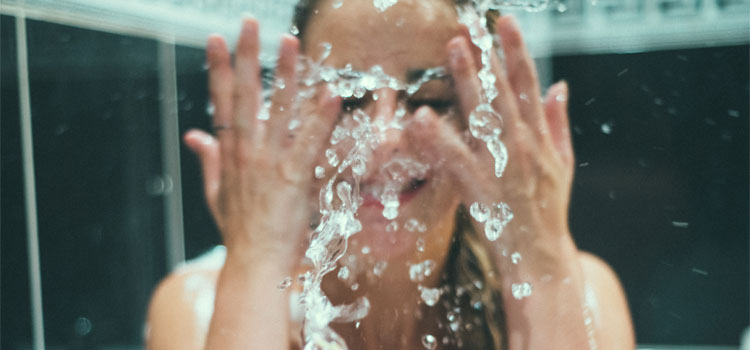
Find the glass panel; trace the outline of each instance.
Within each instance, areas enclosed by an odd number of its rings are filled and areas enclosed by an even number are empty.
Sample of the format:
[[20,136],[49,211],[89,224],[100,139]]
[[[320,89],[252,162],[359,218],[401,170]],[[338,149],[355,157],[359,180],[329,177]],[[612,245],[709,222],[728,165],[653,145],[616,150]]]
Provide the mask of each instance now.
[[161,168],[156,42],[38,21],[28,21],[29,60],[39,218],[45,333],[47,346],[76,348],[140,344],[147,302],[154,284],[165,272],[162,203],[165,184],[160,178]]

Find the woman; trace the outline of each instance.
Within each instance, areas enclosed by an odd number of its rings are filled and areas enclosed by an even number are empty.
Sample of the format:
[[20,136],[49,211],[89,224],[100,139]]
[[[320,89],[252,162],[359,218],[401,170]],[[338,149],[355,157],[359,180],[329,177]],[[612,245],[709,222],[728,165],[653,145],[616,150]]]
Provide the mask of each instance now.
[[[257,117],[262,109],[257,21],[245,20],[233,62],[224,41],[215,35],[208,39],[207,56],[216,137],[194,130],[184,140],[201,157],[207,199],[224,239],[227,257],[216,264],[193,263],[168,277],[155,292],[149,312],[148,346],[153,349],[286,349],[298,347],[299,324],[290,314],[290,289],[279,291],[278,283],[307,269],[299,264],[309,232],[311,205],[326,182],[315,178],[335,173],[335,158],[324,169],[321,154],[335,152],[340,158],[355,140],[330,145],[330,136],[337,126],[350,124],[359,110],[383,128],[365,154],[366,168],[344,171],[332,185],[347,181],[360,190],[362,200],[355,205],[361,229],[349,238],[350,260],[367,268],[327,275],[322,287],[334,304],[349,303],[364,295],[371,305],[364,319],[332,325],[350,349],[482,348],[491,349],[633,349],[634,339],[624,295],[615,275],[601,260],[577,250],[567,226],[567,212],[574,166],[566,109],[567,88],[564,82],[553,85],[543,100],[535,70],[513,17],[500,17],[489,27],[499,34],[506,59],[504,67],[495,55],[489,56],[498,96],[490,104],[503,117],[502,134],[509,160],[499,180],[493,155],[482,141],[465,136],[473,114],[487,98],[477,74],[482,57],[470,40],[472,30],[460,24],[454,1],[401,0],[394,4],[364,0],[312,0],[299,5],[295,19],[298,37],[282,37],[275,88],[267,121]],[[299,51],[327,66],[372,72],[374,66],[401,81],[419,80],[423,83],[414,94],[390,85],[344,101],[318,85],[307,101],[297,101],[302,73],[295,69]],[[475,234],[484,231],[481,214],[470,218],[463,209],[476,203],[499,204],[499,199],[513,211],[504,215],[504,232],[500,238]],[[405,172],[395,187],[388,173],[395,160],[404,160],[420,171]],[[432,67],[446,67],[450,79],[418,79]],[[386,189],[399,198],[397,213],[387,213]],[[464,320],[454,329],[452,322],[457,316]],[[408,273],[414,267],[423,269],[416,275]],[[382,127],[396,120],[400,127]]]

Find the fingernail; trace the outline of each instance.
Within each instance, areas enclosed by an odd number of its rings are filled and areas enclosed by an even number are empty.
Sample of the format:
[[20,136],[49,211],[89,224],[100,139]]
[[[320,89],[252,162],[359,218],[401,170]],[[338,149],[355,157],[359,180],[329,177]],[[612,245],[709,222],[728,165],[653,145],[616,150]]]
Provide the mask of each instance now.
[[209,50],[215,49],[218,45],[216,34],[211,34],[207,39],[206,45],[206,49]]
[[561,102],[566,102],[568,99],[569,91],[568,82],[564,80],[559,83],[560,85],[560,91],[556,97],[556,101]]
[[519,25],[517,19],[512,15],[506,15],[502,17],[506,27],[515,29],[519,28]]
[[255,31],[255,22],[253,18],[249,17],[244,17],[243,22],[242,31],[246,34],[253,34]]

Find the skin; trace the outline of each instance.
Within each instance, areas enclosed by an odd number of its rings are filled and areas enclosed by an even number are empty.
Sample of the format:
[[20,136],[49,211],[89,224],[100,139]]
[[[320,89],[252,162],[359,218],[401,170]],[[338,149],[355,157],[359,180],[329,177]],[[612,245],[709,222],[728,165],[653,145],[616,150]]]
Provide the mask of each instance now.
[[[352,252],[368,245],[377,259],[388,261],[389,271],[374,282],[364,283],[356,294],[332,277],[322,287],[335,303],[352,300],[358,295],[367,295],[373,308],[357,329],[351,324],[335,325],[351,349],[420,348],[420,336],[426,333],[441,335],[434,322],[445,311],[416,303],[418,292],[402,266],[427,259],[436,260],[438,270],[442,270],[453,232],[453,214],[460,203],[493,203],[500,198],[511,206],[514,216],[499,241],[485,241],[499,271],[510,349],[586,349],[592,337],[600,349],[634,349],[634,337],[625,297],[614,273],[601,260],[577,250],[568,228],[567,213],[574,166],[567,114],[567,84],[554,84],[543,99],[535,68],[513,17],[501,17],[496,25],[506,55],[504,64],[493,54],[493,70],[500,95],[492,105],[504,118],[502,137],[511,159],[501,180],[495,178],[493,159],[481,141],[467,143],[461,132],[480,97],[477,50],[468,39],[468,30],[458,24],[455,11],[447,2],[401,0],[382,14],[368,1],[350,1],[334,10],[329,1],[321,1],[318,14],[311,19],[302,44],[306,55],[319,58],[321,42],[331,42],[333,49],[325,64],[342,68],[348,62],[358,71],[378,65],[395,78],[406,79],[408,70],[447,66],[455,84],[426,86],[421,101],[433,99],[451,100],[460,112],[454,117],[441,116],[427,103],[409,110],[405,130],[389,130],[369,161],[363,188],[383,180],[378,170],[393,156],[409,157],[430,165],[426,185],[400,208],[399,218],[416,218],[427,225],[425,252],[393,247],[412,246],[417,236],[387,231],[378,205],[363,206],[358,214],[364,229],[352,238]],[[217,125],[233,125],[214,136],[191,130],[184,139],[202,160],[206,196],[227,247],[226,263],[216,268],[187,268],[168,277],[157,289],[150,305],[148,347],[152,349],[290,349],[289,295],[275,287],[284,277],[296,275],[308,228],[311,208],[321,184],[312,175],[341,112],[341,101],[321,89],[312,100],[305,102],[306,116],[291,138],[287,126],[293,116],[292,97],[296,95],[295,63],[301,44],[290,35],[282,38],[277,74],[287,86],[273,94],[270,120],[257,120],[260,98],[257,21],[245,20],[233,61],[222,38],[210,36],[207,46],[210,91]],[[207,328],[195,320],[194,297],[185,293],[185,285],[196,276],[203,278],[207,289],[215,288],[214,313]],[[378,90],[378,99],[365,102],[362,106],[373,118],[392,119],[401,95],[394,90]],[[512,284],[524,281],[533,284],[533,295],[520,301],[512,298]],[[523,263],[514,266],[501,250],[523,252]],[[423,285],[437,286],[437,273]],[[587,329],[584,309],[593,321]],[[406,17],[401,27],[393,25]]]

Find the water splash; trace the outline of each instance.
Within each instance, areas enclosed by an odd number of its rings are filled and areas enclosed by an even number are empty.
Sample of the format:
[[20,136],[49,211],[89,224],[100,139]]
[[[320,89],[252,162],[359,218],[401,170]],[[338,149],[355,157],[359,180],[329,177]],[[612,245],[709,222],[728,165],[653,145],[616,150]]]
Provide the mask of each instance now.
[[383,12],[389,8],[397,3],[397,0],[374,0],[373,3],[376,8],[381,12]]
[[411,281],[416,282],[423,282],[427,277],[431,276],[431,275],[435,268],[435,262],[429,259],[420,263],[409,265],[409,276]]
[[520,300],[530,296],[532,293],[532,288],[531,284],[527,282],[522,282],[524,283],[516,284],[512,284],[511,287],[511,292],[514,298],[518,300]]
[[440,289],[436,288],[430,288],[419,286],[420,293],[420,297],[425,304],[431,307],[437,304],[441,294]]
[[427,350],[432,350],[436,349],[437,345],[437,342],[434,336],[430,334],[425,334],[421,339],[423,347]]
[[510,208],[506,203],[500,202],[488,205],[478,202],[474,202],[470,207],[470,213],[475,220],[480,223],[484,223],[485,234],[488,240],[493,241],[497,240],[503,233],[504,229],[513,218],[514,216]]

